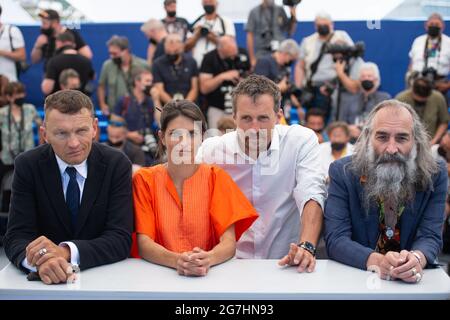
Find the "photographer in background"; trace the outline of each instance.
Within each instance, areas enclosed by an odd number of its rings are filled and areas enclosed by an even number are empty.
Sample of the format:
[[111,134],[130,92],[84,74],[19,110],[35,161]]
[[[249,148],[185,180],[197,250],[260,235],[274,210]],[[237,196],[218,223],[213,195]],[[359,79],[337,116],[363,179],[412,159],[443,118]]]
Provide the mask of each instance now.
[[314,107],[322,109],[326,114],[328,120],[331,108],[331,93],[326,86],[336,80],[337,76],[336,64],[334,63],[332,54],[326,52],[327,45],[339,39],[342,40],[350,46],[354,45],[353,41],[345,31],[335,30],[333,22],[329,14],[325,13],[319,13],[315,19],[315,24],[316,32],[302,40],[300,50],[299,61],[296,65],[295,72],[295,84],[299,87],[310,92],[311,98],[308,102],[304,103],[303,107],[307,110]]
[[380,91],[378,90],[381,84],[380,72],[378,67],[375,63],[369,62],[365,62],[361,67],[359,71],[359,83],[360,87],[358,92],[354,94],[347,92],[342,93],[340,104],[340,112],[338,115],[338,121],[344,121],[350,125],[356,124],[354,125],[364,126],[367,118],[372,109],[382,101],[392,99],[389,93]]
[[152,66],[154,61],[159,57],[164,55],[164,45],[165,39],[168,34],[165,26],[163,22],[159,20],[155,19],[150,19],[141,26],[141,30],[149,41],[147,49],[147,62],[149,66]]
[[420,77],[414,80],[412,88],[399,93],[396,98],[399,101],[407,103],[413,107],[424,124],[428,133],[432,139],[430,143],[433,145],[439,143],[442,137],[447,130],[449,118],[449,115],[447,109],[447,103],[444,96],[438,91],[433,89],[433,84],[428,78]]
[[44,95],[47,96],[60,90],[59,79],[60,76],[63,71],[70,68],[75,70],[78,74],[80,78],[81,84],[79,88],[82,92],[89,96],[92,96],[92,83],[88,83],[94,80],[95,76],[95,72],[91,60],[80,54],[75,49],[75,39],[72,33],[66,31],[66,32],[59,34],[56,38],[56,46],[57,50],[55,56],[49,59],[45,72],[44,78],[41,84],[41,89]]
[[437,13],[433,13],[428,19],[425,24],[426,34],[420,36],[414,40],[409,56],[411,60],[407,77],[408,81],[408,85],[411,85],[410,79],[417,77],[417,73],[426,77],[433,82],[435,89],[439,91],[445,95],[450,87],[450,83],[447,79],[450,69],[450,38],[443,33],[445,26],[444,20],[441,15]]
[[155,60],[153,66],[154,83],[159,92],[161,102],[164,105],[173,100],[188,100],[196,103],[198,95],[198,70],[197,65],[194,59],[188,55],[184,53],[184,46],[180,34],[174,33],[167,36],[165,40],[165,55]]
[[93,54],[91,48],[85,42],[79,33],[75,30],[65,27],[61,24],[60,17],[57,11],[50,9],[40,12],[39,16],[41,19],[41,33],[37,38],[31,53],[31,59],[34,64],[38,63],[42,60],[44,60],[44,70],[45,70],[47,62],[50,58],[54,56],[57,49],[56,46],[56,37],[60,34],[66,32],[66,31],[72,33],[75,39],[75,48],[79,54],[84,56],[92,61]]
[[193,56],[199,68],[201,65],[205,54],[215,49],[219,38],[226,35],[235,37],[235,26],[231,20],[217,14],[218,0],[202,0],[202,3],[205,13],[195,20],[191,27],[192,36],[187,39],[185,45],[185,51],[187,52],[191,50],[193,51]]
[[291,17],[288,18],[284,9],[282,6],[275,5],[274,0],[263,0],[262,4],[251,10],[245,29],[247,33],[247,46],[252,67],[255,66],[258,59],[275,51],[279,48],[281,41],[285,40],[287,35],[292,36],[295,32],[297,24],[296,13],[296,7],[302,0],[284,0],[282,4],[289,6]]
[[154,129],[159,121],[160,113],[154,106],[160,106],[158,90],[153,85],[153,77],[149,70],[143,69],[138,69],[133,75],[133,89],[131,95],[120,98],[114,109],[114,115],[122,117],[127,124],[128,128],[127,138],[132,142],[141,147],[145,154],[147,167],[151,165],[156,161],[157,143],[157,136]]
[[[6,77],[10,82],[18,81],[20,71],[25,68],[26,62],[26,57],[25,42],[21,30],[15,26],[7,24],[2,24],[0,21],[0,74]],[[2,8],[0,4],[0,19],[2,14]]]
[[235,38],[230,36],[224,36],[219,39],[217,48],[205,55],[200,71],[200,92],[205,95],[207,106],[207,117],[209,128],[217,128],[217,121],[225,115],[232,115],[232,101],[231,92],[241,79],[247,75],[250,69],[250,63],[246,49],[238,48]]
[[282,105],[285,115],[287,121],[289,118],[290,108],[293,106],[299,109],[300,103],[295,93],[300,92],[291,81],[291,70],[293,65],[297,60],[299,53],[299,47],[296,41],[291,39],[287,39],[282,42],[278,50],[271,54],[261,57],[257,62],[254,69],[254,74],[265,76],[277,84],[283,96]]
[[164,0],[164,8],[166,12],[166,17],[162,21],[165,26],[166,30],[168,34],[176,33],[180,35],[184,43],[185,39],[186,41],[187,34],[189,31],[189,24],[187,20],[181,17],[177,16],[177,0]]

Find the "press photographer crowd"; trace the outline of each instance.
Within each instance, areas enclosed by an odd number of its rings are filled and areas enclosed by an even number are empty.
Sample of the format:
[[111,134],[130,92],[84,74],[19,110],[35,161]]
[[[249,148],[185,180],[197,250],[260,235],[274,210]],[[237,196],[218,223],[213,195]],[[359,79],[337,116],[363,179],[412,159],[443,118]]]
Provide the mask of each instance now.
[[[210,141],[202,145],[203,151],[218,142],[220,137],[241,128],[262,128],[272,118],[248,112],[248,124],[242,114],[244,106],[242,95],[250,97],[247,105],[255,104],[260,92],[273,94],[275,101],[280,93],[280,110],[276,109],[276,126],[286,126],[278,132],[299,126],[309,128],[315,144],[319,143],[314,167],[324,178],[325,188],[331,188],[329,202],[339,206],[337,192],[347,188],[348,184],[336,186],[330,165],[349,156],[363,161],[364,143],[378,152],[377,145],[367,140],[381,119],[379,115],[398,103],[400,109],[419,121],[413,130],[414,140],[419,127],[424,129],[423,144],[414,149],[420,162],[423,147],[430,149],[434,159],[445,162],[450,177],[450,141],[448,100],[450,61],[450,39],[445,33],[445,21],[439,13],[430,14],[424,24],[424,32],[413,41],[407,59],[410,63],[404,78],[404,90],[393,97],[381,89],[382,81],[378,64],[364,60],[365,42],[355,42],[345,30],[336,30],[331,14],[324,11],[318,12],[314,19],[315,33],[301,39],[295,38],[296,30],[303,26],[296,13],[301,10],[301,0],[283,0],[283,5],[274,4],[274,0],[264,0],[250,11],[245,25],[246,47],[237,45],[235,25],[232,20],[220,14],[220,5],[217,0],[194,0],[201,2],[204,10],[195,21],[188,22],[177,9],[177,0],[160,0],[167,15],[161,20],[153,17],[139,28],[148,40],[147,56],[137,57],[128,38],[114,33],[106,44],[109,55],[97,75],[92,61],[95,54],[80,31],[66,27],[57,11],[50,9],[40,12],[41,28],[31,51],[31,56],[27,58],[24,38],[19,27],[1,23],[2,8],[0,6],[0,54],[1,212],[8,212],[14,197],[15,188],[25,188],[27,174],[13,176],[17,159],[39,145],[51,143],[56,153],[55,144],[63,140],[64,132],[49,133],[50,124],[39,116],[43,107],[27,103],[27,89],[19,80],[31,65],[43,62],[41,89],[46,102],[45,119],[56,112],[64,114],[72,112],[53,105],[67,100],[56,96],[72,90],[81,92],[95,103],[94,107],[108,122],[106,139],[102,138],[99,130],[95,130],[94,141],[122,151],[132,163],[136,224],[139,252],[145,259],[172,266],[152,256],[151,244],[138,237],[150,229],[143,215],[144,183],[156,184],[161,177],[147,182],[141,168],[154,167],[155,173],[167,160],[171,146],[164,137],[179,112],[190,119],[206,119],[208,129],[215,129]],[[316,251],[339,261],[333,248],[337,248],[338,233],[322,199],[322,192],[312,187],[314,178],[305,179],[310,189],[294,188],[285,194],[311,193],[305,201],[297,201],[298,209],[309,213],[311,203],[317,204],[317,210],[325,210],[325,239],[318,242],[321,226],[308,220],[318,239],[302,241],[299,248],[315,257]],[[310,167],[298,164],[309,156],[305,146],[297,153],[280,135],[267,148],[285,148],[281,157],[295,157],[298,167],[273,186],[289,184],[290,179],[301,179],[297,169]],[[362,245],[377,248],[377,252],[386,254],[382,247],[399,235],[401,210],[393,223],[374,224],[374,229],[382,228],[381,239]],[[450,253],[450,189],[448,189],[442,228],[443,252]],[[434,254],[427,255],[427,248],[406,244],[411,257],[425,267]],[[247,254],[269,258],[283,258],[289,245],[272,246],[268,242],[260,245],[284,253],[257,252]],[[383,130],[374,138],[378,144],[393,138],[402,152],[403,136],[390,136]],[[21,245],[9,250],[8,257],[27,269],[25,254],[11,253]],[[19,225],[16,205],[14,222],[10,222],[5,243],[14,243],[14,225]],[[397,276],[408,282],[420,282],[420,265],[413,268],[413,278]],[[261,215],[265,205],[256,205],[259,191],[255,189],[249,199]],[[399,194],[396,210],[409,199],[408,190]],[[190,103],[198,105],[202,113],[183,111]],[[379,158],[380,163],[402,159],[409,165],[409,154],[403,158]],[[428,220],[424,217],[424,225],[416,231],[421,234],[432,228],[425,225]],[[242,199],[241,203],[251,222],[255,219],[252,215]],[[266,228],[256,224],[250,229],[257,234]],[[238,244],[238,253],[246,257],[245,245]],[[364,268],[368,255],[366,260],[347,264]],[[366,175],[362,173],[355,181],[365,184]],[[243,242],[260,241],[245,234]],[[222,191],[241,199],[239,195],[223,187]],[[385,203],[378,197],[376,201],[383,212]],[[0,235],[5,235],[7,222],[3,222]],[[286,228],[290,220],[286,219],[279,228]],[[30,252],[33,242],[28,248],[26,257],[32,259]],[[268,230],[281,221],[271,221]],[[361,165],[361,173],[372,167]],[[71,186],[67,175],[64,188]],[[288,210],[281,205],[275,211]],[[287,255],[286,263],[294,264]],[[46,251],[35,253],[45,257]],[[224,186],[228,186],[228,179],[223,179]],[[367,186],[373,186],[369,176]],[[311,234],[301,228],[301,234]],[[48,277],[46,282],[56,282]]]

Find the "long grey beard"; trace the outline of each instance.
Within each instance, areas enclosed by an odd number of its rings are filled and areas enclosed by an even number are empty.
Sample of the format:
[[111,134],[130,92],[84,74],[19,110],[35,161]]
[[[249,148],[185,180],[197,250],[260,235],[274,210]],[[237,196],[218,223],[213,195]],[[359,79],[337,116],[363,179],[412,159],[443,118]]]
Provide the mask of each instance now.
[[370,145],[368,155],[369,161],[367,181],[364,187],[365,190],[364,201],[366,209],[369,209],[371,203],[381,200],[388,201],[395,207],[405,205],[414,198],[416,178],[416,166],[417,149],[415,145],[408,156],[404,156],[400,154],[389,155],[385,154],[376,157],[374,150]]

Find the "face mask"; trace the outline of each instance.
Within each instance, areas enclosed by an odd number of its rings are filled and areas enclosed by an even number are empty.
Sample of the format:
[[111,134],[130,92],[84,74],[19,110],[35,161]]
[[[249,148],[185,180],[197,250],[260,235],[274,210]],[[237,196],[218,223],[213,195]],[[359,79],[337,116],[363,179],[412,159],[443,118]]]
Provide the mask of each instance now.
[[116,148],[119,148],[123,146],[124,142],[125,141],[119,141],[115,143],[111,142],[113,141],[108,140],[108,142],[107,142],[109,146]]
[[173,64],[178,60],[180,55],[178,54],[166,54],[167,57],[170,63]]
[[294,61],[290,61],[286,63],[283,65],[286,67],[292,67],[294,63]]
[[431,38],[435,38],[439,36],[440,34],[441,28],[437,26],[429,26],[427,32],[428,34]]
[[177,12],[175,11],[168,11],[167,14],[168,17],[173,18],[175,17]]
[[18,98],[14,100],[14,104],[20,107],[22,107],[23,106],[25,102],[25,98]]
[[356,143],[358,138],[354,137],[350,138],[350,141],[349,142],[353,145]]
[[206,14],[210,15],[214,13],[215,11],[215,6],[213,5],[204,5],[203,7]]
[[153,85],[146,85],[144,89],[143,88],[143,93],[148,96],[150,96],[150,93],[153,87]]
[[333,142],[335,143],[331,143],[331,147],[333,151],[341,151],[345,149],[346,145],[346,143],[341,143]]
[[41,28],[40,33],[47,36],[47,37],[51,37],[53,35],[54,31],[54,29],[52,28],[45,29]]
[[437,151],[440,156],[446,159],[447,159],[447,153],[444,149],[444,148],[440,146]]
[[152,38],[148,41],[155,46],[159,43],[154,39],[153,40]]
[[322,36],[326,36],[330,33],[330,29],[328,25],[319,25],[317,28],[317,32]]
[[374,87],[375,86],[373,81],[367,80],[365,80],[361,82],[361,84],[362,88],[366,91],[369,91],[373,89]]
[[115,64],[119,67],[121,66],[122,62],[122,58],[120,57],[116,57],[111,60],[115,63],[113,64]]

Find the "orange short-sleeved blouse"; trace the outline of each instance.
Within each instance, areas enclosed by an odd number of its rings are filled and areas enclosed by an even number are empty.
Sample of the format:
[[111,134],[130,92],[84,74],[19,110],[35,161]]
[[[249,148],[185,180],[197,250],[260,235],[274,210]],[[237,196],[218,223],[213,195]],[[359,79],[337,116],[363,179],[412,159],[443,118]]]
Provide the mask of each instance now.
[[222,235],[231,225],[235,225],[236,241],[245,232],[258,217],[257,212],[228,174],[221,168],[205,164],[201,164],[195,174],[184,181],[182,201],[180,200],[174,184],[164,165],[141,169],[133,176],[133,194],[136,234],[146,234],[157,243],[171,251],[180,253],[190,251],[195,247],[208,251],[218,244]]

